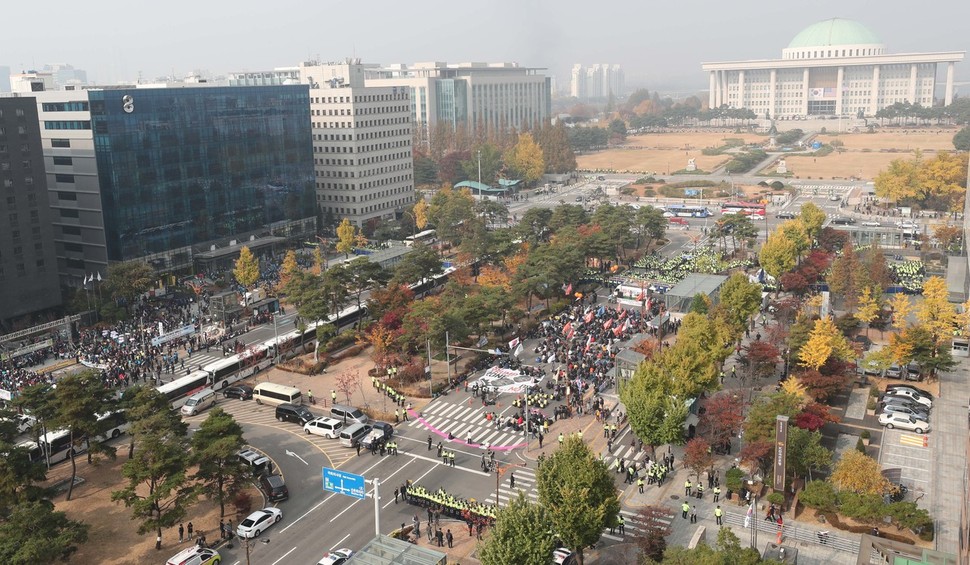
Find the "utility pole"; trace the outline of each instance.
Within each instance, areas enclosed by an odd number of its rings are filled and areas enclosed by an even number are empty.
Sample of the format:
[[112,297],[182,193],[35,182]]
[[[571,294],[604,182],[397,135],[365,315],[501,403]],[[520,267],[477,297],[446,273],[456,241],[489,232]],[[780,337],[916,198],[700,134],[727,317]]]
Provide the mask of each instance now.
[[450,355],[448,350],[449,338],[449,333],[450,332],[446,331],[446,347],[445,351],[446,355],[446,362],[448,383],[450,387],[451,381]]
[[434,394],[433,389],[432,366],[432,361],[430,345],[430,338],[427,341],[427,347],[428,365],[427,370],[429,377],[429,393],[433,399]]
[[373,480],[374,489],[373,491],[373,495],[375,507],[375,536],[379,537],[381,532],[380,529],[380,523],[379,519],[380,513],[379,481],[379,479],[376,475]]

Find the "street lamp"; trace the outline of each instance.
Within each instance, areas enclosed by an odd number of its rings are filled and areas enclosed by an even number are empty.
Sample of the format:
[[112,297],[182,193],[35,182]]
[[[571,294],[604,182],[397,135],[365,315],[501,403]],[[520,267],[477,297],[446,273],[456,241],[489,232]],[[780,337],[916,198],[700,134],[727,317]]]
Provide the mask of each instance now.
[[322,269],[325,270],[328,268],[327,261],[326,251],[329,245],[329,241],[326,239],[318,235],[314,236],[318,239],[321,245],[321,257],[323,261]]

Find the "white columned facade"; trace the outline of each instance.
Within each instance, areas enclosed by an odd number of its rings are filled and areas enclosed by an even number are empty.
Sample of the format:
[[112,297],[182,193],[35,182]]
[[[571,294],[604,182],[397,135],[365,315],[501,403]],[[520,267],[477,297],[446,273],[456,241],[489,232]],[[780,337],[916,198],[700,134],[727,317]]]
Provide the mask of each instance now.
[[916,96],[917,88],[918,65],[914,63],[911,67],[909,86],[909,94],[908,99],[911,104],[915,104],[917,100]]
[[840,66],[837,71],[836,90],[836,108],[835,113],[840,116],[843,114],[843,94],[844,72],[844,67]]
[[745,84],[745,71],[742,70],[738,72],[738,97],[737,108],[744,108],[745,106],[744,92]]
[[810,69],[806,67],[803,71],[802,94],[802,115],[807,117],[808,113],[809,84],[810,74]]
[[948,106],[952,103],[953,95],[954,71],[955,62],[949,62],[947,65],[945,89],[944,105]]
[[770,69],[769,92],[769,114],[773,119],[776,115],[776,93],[777,69]]
[[716,102],[716,107],[720,107],[723,103],[722,94],[723,77],[724,71],[716,71],[716,90],[715,94]]
[[716,100],[716,93],[715,91],[717,86],[716,71],[710,71],[709,88],[709,108],[714,108]]
[[873,73],[871,89],[870,111],[869,114],[874,116],[879,109],[879,101],[878,101],[880,86],[880,65],[873,65]]
[[721,71],[721,104],[729,105],[729,71]]

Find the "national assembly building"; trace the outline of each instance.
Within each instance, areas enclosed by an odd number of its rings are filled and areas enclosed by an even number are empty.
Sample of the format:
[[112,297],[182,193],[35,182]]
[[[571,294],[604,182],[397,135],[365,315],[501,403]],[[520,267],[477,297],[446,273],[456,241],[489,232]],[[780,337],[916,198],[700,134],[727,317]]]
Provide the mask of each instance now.
[[930,107],[934,105],[939,67],[945,67],[944,105],[949,105],[953,98],[955,64],[963,60],[965,51],[890,54],[874,32],[854,21],[834,18],[811,25],[798,34],[783,51],[780,59],[703,63],[702,68],[709,73],[709,107],[748,108],[758,115],[774,118],[793,118],[811,116],[874,116],[876,112],[895,103],[910,103]]

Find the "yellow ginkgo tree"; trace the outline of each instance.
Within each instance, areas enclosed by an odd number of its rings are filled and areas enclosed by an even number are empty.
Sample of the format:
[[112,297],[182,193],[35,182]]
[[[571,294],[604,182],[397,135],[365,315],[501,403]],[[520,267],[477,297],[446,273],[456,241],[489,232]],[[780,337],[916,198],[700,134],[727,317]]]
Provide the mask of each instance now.
[[816,320],[815,325],[809,335],[809,339],[799,352],[800,365],[816,370],[823,366],[830,357],[846,360],[854,354],[845,337],[835,324],[830,316]]

